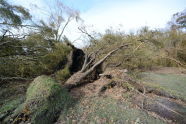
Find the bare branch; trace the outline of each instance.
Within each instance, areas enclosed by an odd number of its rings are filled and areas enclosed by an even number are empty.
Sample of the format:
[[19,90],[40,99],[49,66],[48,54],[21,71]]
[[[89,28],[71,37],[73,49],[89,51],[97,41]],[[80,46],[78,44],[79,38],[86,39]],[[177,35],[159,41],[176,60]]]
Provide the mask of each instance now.
[[[82,68],[81,71],[82,72],[84,72],[90,65],[91,64],[96,60],[96,56],[98,53],[102,48],[99,48],[98,50],[91,52],[88,56],[86,53],[84,63]],[[88,62],[88,60],[89,60],[89,61]]]
[[88,55],[86,53],[85,58],[81,71],[82,73],[85,69],[86,65],[88,61]]
[[85,69],[89,68],[87,67],[89,66],[95,61],[96,57],[92,57],[94,58],[90,58],[92,59],[86,64]]
[[13,42],[15,41],[11,40],[9,41],[5,41],[7,42],[0,43],[0,46],[2,46],[9,43]]
[[175,62],[177,65],[181,66],[186,67],[186,65],[182,63],[178,60],[171,57],[161,56],[160,55],[161,58],[168,59]]
[[72,17],[69,17],[62,30],[59,36],[57,41],[59,41],[61,38],[65,30],[65,29],[70,22]]
[[127,44],[122,45],[119,47],[109,52],[105,57],[100,60],[95,64],[94,63],[94,67],[93,65],[89,70],[85,72],[87,75],[90,73],[98,66],[102,63],[110,56],[117,51],[124,47],[129,47],[127,46],[131,45],[131,43],[127,43]]
[[16,60],[27,61],[28,62],[29,61],[38,62],[38,58],[30,57],[19,57],[21,56],[18,57],[14,56],[16,57],[11,57],[7,56],[9,57],[0,57],[2,60]]
[[[30,36],[30,34],[22,34],[22,36],[13,34],[11,31],[6,30],[6,33],[4,33],[0,41],[4,41],[2,40],[6,37],[4,36],[15,39],[13,40],[9,40],[5,42],[0,43],[0,46],[2,46],[6,44],[14,42],[21,39],[23,39],[28,36]],[[9,33],[9,35],[5,35],[8,33]],[[17,40],[15,40],[16,38]]]
[[3,34],[1,39],[0,40],[1,41],[3,41],[5,36],[8,31],[9,30],[5,30],[4,34]]
[[32,25],[28,25],[18,24],[14,24],[6,23],[2,22],[4,23],[0,23],[0,25],[6,25],[10,26],[14,26],[18,27],[16,26],[23,27],[27,27],[36,28],[41,27],[37,25],[37,26]]
[[79,27],[78,26],[78,30],[79,30],[84,34],[85,34],[91,39],[94,41],[95,44],[97,40],[90,34],[84,29],[83,29]]

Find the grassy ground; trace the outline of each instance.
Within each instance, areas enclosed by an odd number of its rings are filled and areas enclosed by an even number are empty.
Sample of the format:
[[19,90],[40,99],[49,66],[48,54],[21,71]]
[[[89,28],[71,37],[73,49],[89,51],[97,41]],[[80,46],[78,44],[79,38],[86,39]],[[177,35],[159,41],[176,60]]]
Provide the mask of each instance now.
[[175,96],[184,100],[185,102],[186,100],[186,75],[182,74],[171,74],[157,73],[149,72],[145,72],[141,74],[140,75],[140,76],[144,84],[157,88],[161,90],[164,90],[169,93]]
[[29,84],[29,82],[9,82],[9,83],[1,85],[0,90],[0,124],[2,120],[2,119],[11,114],[12,114],[15,109],[24,101],[25,97],[26,90]]
[[[124,89],[118,86],[108,89],[101,95],[96,95],[97,92],[104,83],[109,82],[110,79],[101,78],[94,82],[78,88],[72,90],[76,93],[84,91],[84,93],[80,94],[80,98],[76,98],[77,100],[72,99],[72,100],[62,97],[58,97],[60,89],[53,79],[47,77],[37,78],[36,84],[33,83],[27,91],[27,96],[25,101],[35,100],[28,105],[33,105],[32,103],[39,103],[39,106],[41,106],[42,111],[41,113],[45,112],[49,112],[51,116],[51,114],[48,108],[42,108],[46,106],[52,108],[52,113],[56,114],[56,106],[61,105],[65,107],[63,109],[60,106],[61,114],[57,122],[58,123],[95,123],[108,124],[117,123],[138,124],[136,123],[153,124],[162,124],[167,122],[162,117],[160,118],[155,114],[153,114],[144,109],[140,109],[136,104],[134,105],[131,100],[135,94],[139,99],[139,94],[134,93],[133,86],[131,89],[128,85],[123,87]],[[178,97],[186,100],[186,90],[186,76],[183,74],[168,73],[150,72],[142,72],[139,76],[143,83],[152,87],[168,92],[177,96]],[[0,119],[7,114],[12,114],[8,112],[13,110],[23,102],[25,98],[25,94],[28,84],[20,83],[11,84],[1,87],[0,88]],[[117,70],[113,72],[109,71],[112,75],[114,80],[116,77],[121,78],[123,72]],[[40,121],[45,120],[49,123],[50,120],[48,116],[48,119],[45,113],[43,116],[38,116]],[[178,111],[185,114],[185,107],[180,106]],[[34,110],[34,112],[39,110],[37,106]],[[43,100],[43,98],[47,98],[47,100]],[[67,102],[67,104],[63,104],[63,102]],[[168,102],[164,104],[168,106]],[[49,95],[53,93],[55,95]],[[40,99],[34,99],[38,97]],[[53,102],[57,100],[57,102]],[[59,103],[58,105],[55,103]],[[81,95],[86,94],[83,96]],[[68,105],[73,104],[70,106]],[[157,108],[154,109],[157,110]]]
[[58,122],[59,123],[69,123],[69,124],[74,122],[75,123],[100,123],[104,124],[121,123],[126,123],[130,124],[137,123],[161,124],[165,123],[164,121],[156,118],[146,113],[146,112],[132,106],[131,105],[130,103],[114,99],[110,97],[91,97],[87,98],[84,98],[80,100],[78,104],[76,104],[76,106],[65,113],[63,111]]
[[[96,89],[99,89],[104,83],[109,82],[109,79],[101,78],[100,79],[90,84],[72,90],[77,90],[75,93],[79,90],[80,93],[85,94],[85,97],[82,97],[76,105],[72,108],[67,111],[61,113],[60,119],[59,119],[58,123],[112,123],[127,123],[131,124],[138,123],[147,123],[151,124],[170,123],[175,122],[175,123],[179,122],[178,116],[176,121],[171,120],[175,113],[166,109],[158,104],[154,104],[156,100],[166,107],[168,107],[172,110],[180,113],[185,117],[185,105],[177,103],[173,101],[169,101],[165,98],[160,99],[156,94],[151,93],[146,95],[150,98],[152,98],[147,108],[143,103],[143,107],[146,107],[146,108],[141,109],[136,106],[137,105],[145,102],[143,96],[134,91],[133,87],[129,88],[128,86],[123,86],[124,90],[121,89],[120,85],[107,90],[100,96],[94,95],[86,95],[89,94],[95,94]],[[156,89],[165,91],[171,94],[173,94],[180,98],[184,99],[186,94],[185,90],[186,82],[186,76],[183,74],[168,73],[144,72],[139,75],[144,84],[145,84]],[[122,77],[122,71],[115,69],[117,70],[109,71],[114,79]],[[140,99],[137,104],[133,101],[135,98]],[[154,110],[147,113],[148,109]],[[158,113],[161,109],[163,113]],[[117,95],[121,93],[123,95]],[[170,114],[167,116],[167,112]],[[81,93],[84,91],[86,93]],[[86,91],[90,90],[91,92]]]

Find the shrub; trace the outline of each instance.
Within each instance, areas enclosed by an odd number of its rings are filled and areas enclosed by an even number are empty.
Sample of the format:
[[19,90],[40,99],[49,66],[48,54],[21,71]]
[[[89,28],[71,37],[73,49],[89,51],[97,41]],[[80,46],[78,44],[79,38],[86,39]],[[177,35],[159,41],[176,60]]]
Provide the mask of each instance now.
[[[40,76],[34,79],[34,81],[32,82],[27,90],[26,97],[26,99],[23,104],[19,106],[16,110],[13,115],[13,117],[17,117],[14,120],[15,124],[17,122],[29,122],[39,124],[48,124],[53,122],[58,115],[61,110],[66,109],[73,103],[73,99],[69,96],[68,92],[64,89],[53,79],[47,76],[43,76]],[[29,117],[25,119],[24,117]]]
[[68,67],[66,66],[64,69],[60,70],[55,73],[55,77],[58,81],[63,82],[70,77],[70,72]]
[[103,57],[107,53],[112,50],[123,44],[128,43],[133,43],[129,47],[121,50],[116,53],[105,61],[105,65],[119,65],[119,67],[126,68],[129,70],[134,70],[138,69],[147,70],[151,69],[154,66],[163,66],[167,67],[174,66],[172,67],[182,66],[186,67],[186,62],[184,57],[186,54],[185,52],[186,46],[184,45],[186,40],[185,33],[180,31],[166,31],[150,30],[146,27],[140,30],[135,34],[125,35],[127,34],[121,33],[114,33],[114,32],[107,34],[103,35],[98,41],[89,48],[90,53],[96,50],[101,49],[101,50],[97,56],[97,60]]

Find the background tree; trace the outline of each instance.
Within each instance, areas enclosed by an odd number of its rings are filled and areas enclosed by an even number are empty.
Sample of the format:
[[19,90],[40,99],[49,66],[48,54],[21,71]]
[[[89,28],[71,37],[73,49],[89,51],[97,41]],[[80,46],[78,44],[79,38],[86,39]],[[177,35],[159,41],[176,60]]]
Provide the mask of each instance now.
[[169,23],[172,29],[186,29],[186,9],[180,12],[175,13],[172,17],[172,19]]
[[23,8],[25,7],[15,5],[11,5],[5,0],[0,0],[0,24],[3,25],[1,24],[5,24],[9,25],[8,24],[16,26],[19,25],[21,25],[23,21],[30,19],[31,19],[31,16],[27,9]]
[[[14,32],[17,32],[16,29],[19,30],[24,25],[22,25],[24,21],[32,19],[31,18],[31,16],[28,10],[21,6],[10,5],[7,1],[3,0],[0,0],[0,29],[0,48],[1,52],[0,56],[2,57],[4,56],[20,54],[20,51],[21,52],[23,52],[23,50],[20,43],[20,38],[23,37],[23,38],[26,37],[19,32],[21,34],[17,34]],[[22,55],[24,53],[21,53]]]
[[[40,75],[44,73],[49,74],[55,71],[57,65],[61,62],[66,62],[67,56],[71,49],[63,43],[56,43],[54,38],[51,36],[55,35],[53,31],[55,29],[50,25],[44,25],[40,26],[36,24],[31,23],[31,16],[28,10],[21,6],[17,6],[9,4],[6,0],[0,0],[0,17],[1,15],[0,22],[1,29],[0,40],[0,81],[2,80],[30,78]],[[26,33],[22,31],[26,28]]]
[[44,19],[40,20],[40,24],[39,25],[41,34],[43,34],[44,35],[46,39],[52,39],[58,42],[61,41],[62,41],[64,32],[66,28],[72,20],[78,21],[81,20],[78,11],[73,9],[66,6],[60,1],[59,0],[55,0],[54,5],[48,5],[49,10],[50,10],[48,14],[47,19]]
[[[0,0],[0,28],[1,28],[0,32],[2,35],[1,39],[0,40],[2,40],[7,34],[10,38],[10,36],[15,37],[15,33],[12,32],[12,28],[16,28],[23,27],[23,22],[30,20],[31,20],[32,16],[30,14],[28,10],[21,6],[13,5],[9,4],[6,0]],[[26,26],[25,24],[24,26]]]

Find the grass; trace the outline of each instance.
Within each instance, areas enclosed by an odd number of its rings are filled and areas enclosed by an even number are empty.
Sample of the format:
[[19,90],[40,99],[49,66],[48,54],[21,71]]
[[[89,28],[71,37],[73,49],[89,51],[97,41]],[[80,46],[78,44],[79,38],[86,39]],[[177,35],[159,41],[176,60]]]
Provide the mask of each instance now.
[[17,98],[16,98],[12,100],[7,100],[4,104],[0,109],[0,113],[3,113],[11,110],[16,108],[16,106],[18,106],[21,102],[22,100],[23,102],[23,98],[19,97]]
[[[27,91],[26,95],[26,99],[24,103],[18,107],[14,114],[15,115],[19,115],[20,113],[24,113],[22,114],[29,116],[31,123],[48,124],[52,123],[57,117],[60,111],[64,109],[68,109],[72,102],[73,103],[72,99],[69,95],[67,91],[60,86],[55,80],[50,77],[46,76],[43,75],[36,78],[30,85]],[[17,120],[18,118],[14,119]]]
[[141,74],[140,75],[140,76],[142,80],[143,82],[144,80],[144,84],[157,88],[161,90],[163,90],[173,95],[174,95],[179,98],[186,100],[186,75],[170,74],[162,74],[149,72],[145,72]]
[[164,123],[164,122],[149,115],[147,113],[140,110],[139,109],[130,107],[129,103],[125,102],[118,101],[109,97],[92,97],[92,98],[85,99],[87,98],[81,100],[76,106],[68,111],[68,113],[62,113],[60,117],[60,120],[61,122],[72,123],[72,120],[78,123],[103,123],[107,124],[112,123],[143,123],[160,124]]
[[18,106],[24,102],[26,91],[25,89],[27,88],[29,83],[27,82],[17,82],[13,81],[15,82],[7,82],[6,84],[2,84],[0,88],[0,122],[6,118],[13,113],[13,112]]
[[6,117],[12,113],[13,113],[14,110],[23,102],[24,98],[23,96],[17,96],[17,98],[11,99],[4,101],[4,104],[1,106],[0,111],[0,120]]

